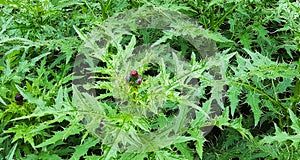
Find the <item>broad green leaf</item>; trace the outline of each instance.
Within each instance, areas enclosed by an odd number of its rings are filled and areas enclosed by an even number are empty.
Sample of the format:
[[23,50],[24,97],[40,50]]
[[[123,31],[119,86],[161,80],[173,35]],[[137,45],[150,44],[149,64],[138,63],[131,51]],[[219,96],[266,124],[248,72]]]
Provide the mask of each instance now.
[[[294,91],[294,97],[300,99],[300,80],[299,78],[296,82],[295,88]],[[300,66],[299,67],[300,69]]]

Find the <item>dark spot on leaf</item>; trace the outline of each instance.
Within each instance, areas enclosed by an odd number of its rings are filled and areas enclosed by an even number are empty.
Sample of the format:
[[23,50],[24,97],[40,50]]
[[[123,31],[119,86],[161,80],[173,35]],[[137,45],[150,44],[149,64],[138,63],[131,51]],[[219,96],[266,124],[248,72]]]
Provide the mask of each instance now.
[[173,130],[169,133],[168,137],[174,136],[175,134],[174,130]]
[[118,147],[121,148],[123,147],[123,144],[122,143],[118,143]]

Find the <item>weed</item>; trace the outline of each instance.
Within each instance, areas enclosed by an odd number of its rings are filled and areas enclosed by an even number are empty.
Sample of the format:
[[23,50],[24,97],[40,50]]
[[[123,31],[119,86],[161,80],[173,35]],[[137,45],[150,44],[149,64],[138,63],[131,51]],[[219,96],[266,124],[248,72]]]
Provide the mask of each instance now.
[[93,1],[60,1],[6,0],[0,2],[0,132],[0,159],[237,159],[299,159],[300,124],[299,117],[300,90],[299,27],[299,19],[300,3],[285,0],[273,1],[235,1],[231,0],[193,1],[154,0],[146,1],[126,0],[116,1],[109,0]]

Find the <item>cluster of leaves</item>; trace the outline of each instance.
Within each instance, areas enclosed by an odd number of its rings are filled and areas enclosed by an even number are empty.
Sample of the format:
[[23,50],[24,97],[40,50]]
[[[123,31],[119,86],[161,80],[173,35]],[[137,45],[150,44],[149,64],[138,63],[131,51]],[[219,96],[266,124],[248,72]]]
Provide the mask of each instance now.
[[[220,86],[215,84],[214,77],[207,72],[214,63],[223,64],[227,58],[221,57],[217,60],[208,61],[212,65],[204,65],[204,61],[197,63],[195,53],[190,58],[190,62],[182,61],[183,56],[180,51],[171,50],[170,44],[162,44],[168,40],[179,35],[188,35],[199,36],[208,35],[217,40],[226,40],[226,38],[210,33],[205,30],[200,30],[188,22],[183,23],[175,12],[161,8],[151,8],[145,7],[132,12],[127,12],[111,17],[97,29],[90,34],[86,35],[77,30],[80,36],[85,42],[81,50],[82,56],[77,60],[78,70],[83,71],[80,67],[84,62],[89,63],[88,69],[96,74],[96,76],[91,75],[88,79],[96,77],[97,81],[88,84],[85,80],[81,89],[97,89],[101,91],[96,97],[86,94],[80,95],[76,87],[74,100],[79,112],[83,113],[85,126],[92,133],[100,139],[107,148],[103,148],[103,156],[107,159],[115,158],[128,159],[128,154],[142,158],[158,158],[162,156],[178,158],[192,158],[194,154],[179,155],[172,148],[168,149],[172,144],[183,145],[190,141],[196,145],[196,149],[201,158],[202,152],[203,136],[200,131],[201,127],[206,126],[205,122],[209,117],[212,100],[220,98],[218,94],[213,94],[212,98],[204,99],[206,107],[202,108],[198,106],[200,98],[205,97],[204,89],[209,86],[215,88]],[[166,33],[165,28],[172,27],[173,31],[161,37],[152,37],[155,45],[151,47],[144,45],[140,45],[147,37],[138,38],[141,33],[145,35],[161,31],[152,29],[144,30],[138,27],[149,28],[159,23],[161,29]],[[133,67],[143,74],[143,83],[138,86],[127,84],[125,77]],[[199,79],[195,86],[189,84],[192,79]],[[138,25],[135,22],[148,22],[152,22]],[[153,75],[146,73],[150,71],[158,73]],[[195,117],[187,116],[194,111]],[[179,150],[188,150],[187,145]],[[189,26],[190,31],[182,32]],[[176,21],[168,18],[172,15]],[[191,123],[193,127],[185,127]],[[133,32],[126,31],[128,27]],[[101,100],[100,104],[95,99]],[[191,134],[185,137],[184,134]],[[95,56],[95,60],[90,59]],[[86,61],[82,61],[85,57]]]
[[[94,1],[62,1],[6,0],[0,2],[0,109],[0,159],[94,159],[196,159],[229,159],[233,158],[248,159],[299,159],[300,125],[300,66],[299,53],[300,3],[286,0],[274,1],[262,1],[258,0],[246,1],[219,0],[203,1],[198,0],[182,2],[168,0],[134,1],[114,1],[110,0]],[[198,21],[206,30],[206,37],[217,41],[217,47],[222,52],[212,59],[198,60],[197,49],[190,49],[191,44],[178,38],[180,35],[163,32],[159,30],[139,30],[112,45],[108,45],[100,60],[107,64],[93,69],[101,80],[95,87],[100,90],[101,95],[92,96],[78,92],[77,88],[72,88],[72,71],[76,54],[87,33],[115,13],[149,4],[179,11]],[[129,102],[143,106],[145,113],[149,111],[156,112],[155,106],[159,96],[174,101],[164,106],[167,110],[174,108],[174,102],[178,103],[184,100],[177,92],[180,88],[176,88],[176,82],[185,84],[172,74],[182,67],[183,71],[188,69],[176,63],[179,68],[169,71],[162,61],[158,61],[155,76],[148,76],[138,89],[128,86],[124,78],[134,66],[140,68],[139,73],[145,73],[150,59],[145,58],[141,63],[126,63],[136,45],[152,43],[156,39],[161,43],[168,43],[190,60],[190,65],[201,84],[195,91],[201,99],[194,118],[178,139],[169,141],[168,136],[176,126],[157,137],[153,137],[151,144],[137,146],[154,148],[140,148],[145,152],[133,153],[123,152],[119,142],[135,146],[139,138],[137,132],[146,133],[157,126],[170,123],[176,115],[139,119],[129,111],[119,115],[118,103],[108,100],[115,93],[122,103]],[[96,134],[95,127],[104,116],[119,125],[113,128],[119,132],[119,136],[114,143],[109,139],[102,140],[102,134]],[[208,121],[205,115],[210,113],[215,99],[220,103],[223,98],[222,114]],[[226,74],[222,75],[222,80],[217,81],[209,74],[209,70],[214,69],[216,63],[221,64]],[[147,90],[159,83],[175,84],[169,88],[163,88],[164,95],[158,95],[154,87],[147,95]],[[216,126],[205,138],[201,130],[203,126]],[[85,114],[77,108],[81,105],[96,110]],[[14,98],[18,92],[24,97],[24,102],[20,104]],[[182,58],[175,55],[165,58],[172,62]],[[147,108],[142,103],[153,100],[152,108]],[[92,118],[99,118],[99,121],[91,121],[88,116],[92,113],[98,113]],[[224,94],[214,91],[223,87],[228,89]],[[161,53],[167,48],[156,48],[154,52]],[[123,63],[124,69],[118,66],[119,61]],[[96,123],[84,123],[84,120]],[[223,33],[223,37],[215,32]],[[202,34],[194,31],[195,35]],[[90,89],[91,85],[84,88]],[[122,36],[129,33],[121,33]]]
[[[187,4],[197,12],[195,13],[191,12],[190,15],[198,18],[199,22],[206,28],[216,31],[218,31],[235,42],[233,45],[223,45],[219,48],[226,48],[231,47],[233,50],[242,52],[242,47],[251,50],[256,50],[262,54],[272,59],[277,60],[285,59],[287,61],[299,56],[299,52],[296,52],[297,48],[299,51],[299,7],[300,9],[299,2],[291,2],[286,0],[274,1],[264,1],[256,0],[252,1],[232,0],[228,1],[220,0],[214,0],[210,2],[191,1]],[[202,7],[207,6],[209,7]]]

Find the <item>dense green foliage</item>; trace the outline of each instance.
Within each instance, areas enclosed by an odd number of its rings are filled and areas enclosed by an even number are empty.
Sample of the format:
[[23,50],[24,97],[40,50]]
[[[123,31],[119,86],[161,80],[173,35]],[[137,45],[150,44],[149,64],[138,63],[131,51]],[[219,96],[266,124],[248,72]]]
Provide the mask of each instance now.
[[[162,0],[122,0],[118,1],[106,0],[95,1],[71,0],[45,0],[41,1],[27,0],[0,0],[0,139],[0,159],[144,159],[248,159],[300,159],[300,2],[284,0],[274,1],[248,0],[214,0],[208,1],[192,0],[188,1]],[[196,21],[203,27],[198,30],[187,29],[189,24],[177,24],[171,32],[153,28],[137,29],[129,33],[118,29],[120,24],[130,24],[130,19],[119,20],[117,16],[131,9],[145,9],[148,5],[159,11],[165,9],[188,16]],[[81,92],[73,83],[76,78],[73,73],[76,66],[76,55],[83,54],[99,60],[102,65],[89,68],[97,82],[82,88],[96,90],[96,96]],[[215,41],[218,52],[212,57],[205,59],[183,37],[187,35],[199,35]],[[125,78],[133,67],[143,76],[143,83],[137,86],[127,84]],[[155,48],[145,56],[139,57],[133,54],[135,47],[154,43],[163,46]],[[113,42],[109,41],[100,46],[96,42],[109,34],[113,29],[117,34]],[[212,105],[220,106],[221,114],[211,119]],[[216,126],[205,136],[200,130],[206,126]],[[185,79],[196,78],[199,82],[198,87],[192,86]],[[173,55],[163,55],[168,51],[170,46],[177,49]],[[185,115],[189,113],[190,105],[195,116],[189,120]],[[111,134],[100,134],[97,127],[101,128],[104,121],[104,130]],[[216,79],[211,70],[220,72],[221,79]],[[187,96],[178,91],[185,89],[191,89]],[[189,62],[183,63],[177,62],[184,57]],[[106,27],[107,24],[116,24],[112,28]],[[146,115],[150,112],[157,114],[153,116]],[[93,52],[98,46],[102,50]],[[125,152],[126,145],[131,152]],[[169,134],[178,135],[175,139]]]

